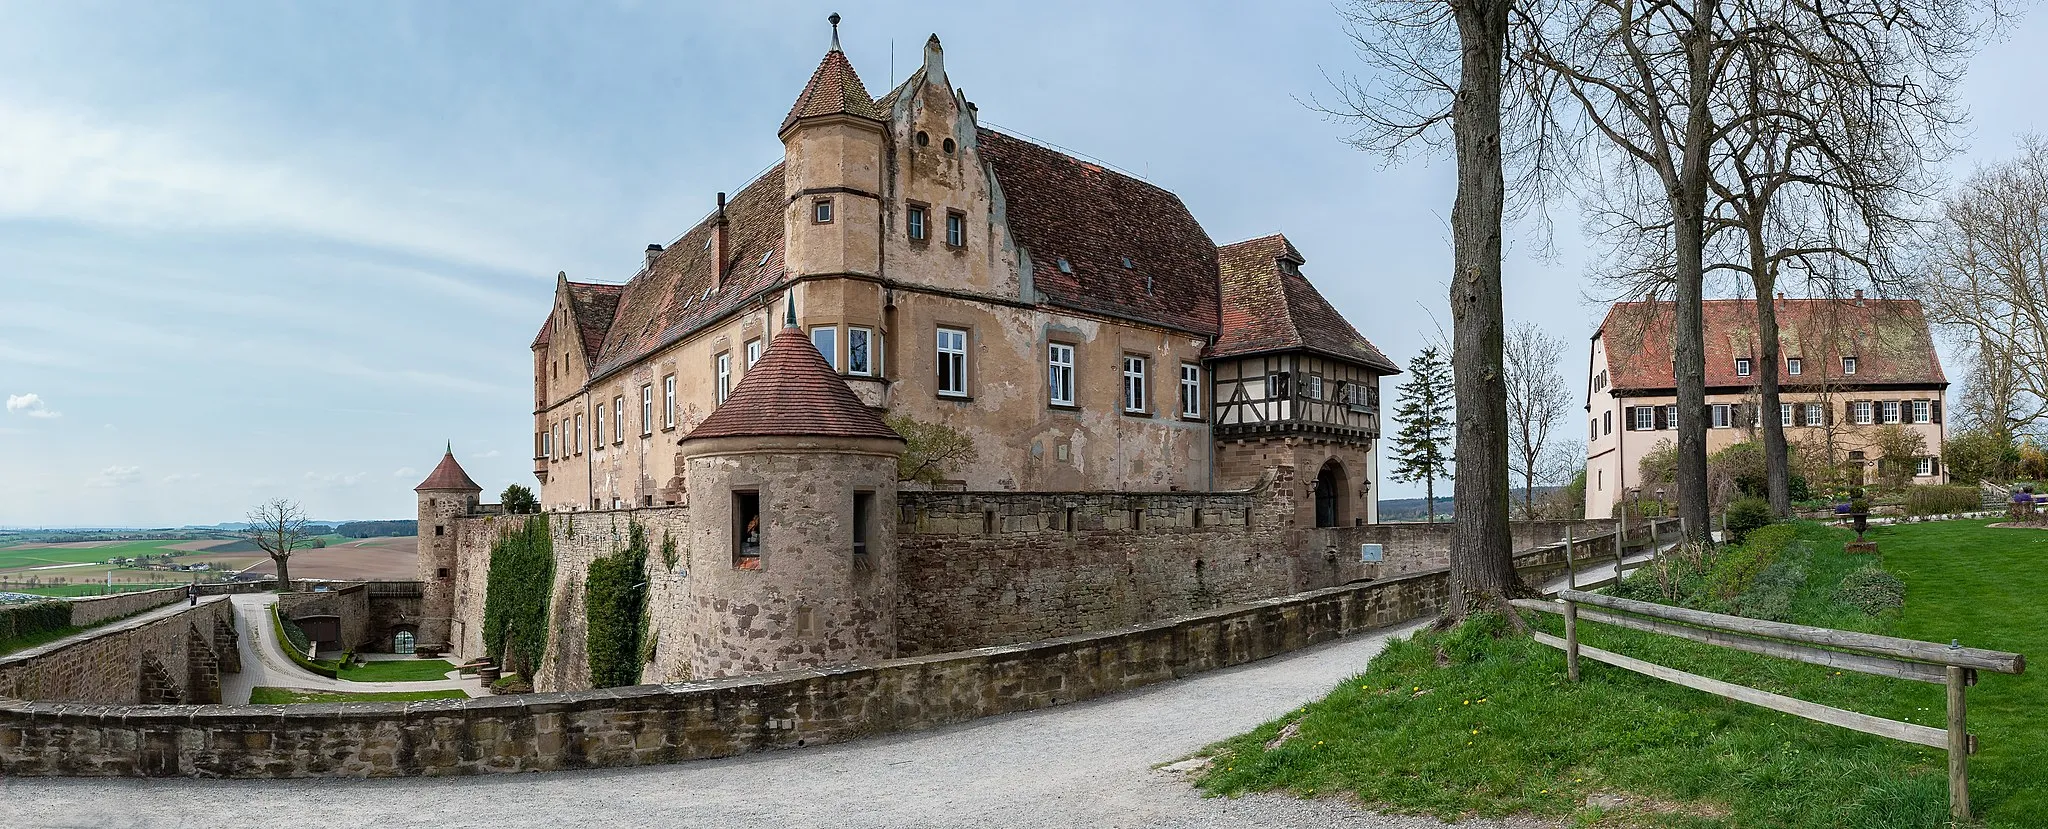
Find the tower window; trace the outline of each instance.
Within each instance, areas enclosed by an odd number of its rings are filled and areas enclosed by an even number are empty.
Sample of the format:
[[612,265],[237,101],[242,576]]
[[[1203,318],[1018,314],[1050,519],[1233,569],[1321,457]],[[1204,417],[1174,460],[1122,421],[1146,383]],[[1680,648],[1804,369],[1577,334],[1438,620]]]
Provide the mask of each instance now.
[[849,327],[847,331],[848,337],[848,373],[861,376],[871,376],[878,373],[877,368],[874,364],[872,347],[873,333],[871,329],[859,327]]
[[945,153],[950,154],[954,152],[956,147],[955,141],[951,138],[943,139],[942,148]]
[[871,516],[874,498],[874,494],[870,492],[856,492],[853,496],[853,513],[851,525],[852,533],[852,553],[858,557],[868,556],[868,546]]
[[819,199],[813,203],[813,222],[817,224],[828,224],[833,222],[833,202],[829,199]]
[[735,569],[750,570],[761,570],[762,518],[760,508],[760,496],[758,491],[734,491],[732,507],[734,547],[733,552]]
[[839,368],[837,342],[838,327],[834,326],[818,326],[811,329],[811,338],[816,348],[826,361],[836,372]]
[[435,534],[437,537],[445,535],[445,525],[435,525]]
[[965,246],[965,215],[957,211],[949,211],[947,216],[946,233],[946,242],[949,246],[957,248]]
[[925,241],[928,235],[927,214],[927,208],[919,205],[912,205],[908,209],[906,226],[909,238],[913,241]]

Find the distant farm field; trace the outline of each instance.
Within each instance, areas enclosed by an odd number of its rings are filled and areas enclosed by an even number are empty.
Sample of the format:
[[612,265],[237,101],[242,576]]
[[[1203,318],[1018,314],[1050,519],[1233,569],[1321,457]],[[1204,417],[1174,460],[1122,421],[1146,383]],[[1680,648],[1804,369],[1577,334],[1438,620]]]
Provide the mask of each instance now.
[[[121,591],[218,579],[224,574],[244,572],[275,574],[271,560],[250,542],[240,539],[193,540],[189,538],[169,539],[46,543],[37,542],[0,546],[0,590],[58,596],[98,595],[106,589],[110,576],[114,590]],[[292,558],[293,578],[408,580],[416,577],[416,537],[352,539],[332,535],[319,537],[328,547],[300,549]],[[209,564],[209,570],[199,572],[135,568],[105,563],[109,560],[164,556],[175,552],[176,565]]]

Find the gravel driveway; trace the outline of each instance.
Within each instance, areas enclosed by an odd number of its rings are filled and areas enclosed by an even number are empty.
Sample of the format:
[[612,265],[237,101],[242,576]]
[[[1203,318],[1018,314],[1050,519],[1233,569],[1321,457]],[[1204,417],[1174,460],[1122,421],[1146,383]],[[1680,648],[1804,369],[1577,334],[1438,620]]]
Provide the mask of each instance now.
[[[648,768],[438,779],[261,781],[53,779],[0,779],[0,827],[288,827],[367,826],[498,827],[877,827],[972,827],[982,829],[1025,827],[1436,827],[1435,820],[1376,816],[1335,801],[1259,795],[1238,800],[1204,799],[1175,775],[1153,769],[1314,699],[1363,667],[1390,635],[1406,634],[1408,627],[1332,643],[1292,654],[1094,701],[845,744]],[[1541,823],[1471,822],[1472,827],[1535,827]]]

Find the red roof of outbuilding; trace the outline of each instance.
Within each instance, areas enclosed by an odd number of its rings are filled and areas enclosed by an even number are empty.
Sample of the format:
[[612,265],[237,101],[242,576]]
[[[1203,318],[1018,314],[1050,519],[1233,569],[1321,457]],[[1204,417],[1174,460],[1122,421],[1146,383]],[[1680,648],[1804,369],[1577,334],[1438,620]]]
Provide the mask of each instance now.
[[787,327],[771,341],[763,355],[721,405],[682,440],[746,436],[875,438],[902,439],[878,414],[863,404],[811,343],[800,328]]
[[[1778,299],[1775,308],[1783,358],[1801,358],[1801,375],[1794,377],[1780,370],[1781,383],[1792,388],[1820,383],[1866,385],[1947,385],[1926,319],[1918,300],[1853,299]],[[1637,302],[1613,304],[1598,333],[1606,342],[1610,386],[1620,390],[1673,389],[1673,302]],[[1748,387],[1760,379],[1756,371],[1747,377],[1737,373],[1736,357],[1755,358],[1760,351],[1754,299],[1723,299],[1703,302],[1706,387]],[[1843,375],[1841,357],[1856,357],[1857,371],[1852,377]]]
[[416,487],[416,491],[438,490],[480,492],[481,488],[466,473],[453,456],[450,450],[425,480]]
[[1222,304],[1222,330],[1211,356],[1222,357],[1285,350],[1302,349],[1367,365],[1388,374],[1400,374],[1398,367],[1361,334],[1297,271],[1291,273],[1280,266],[1283,259],[1298,264],[1304,259],[1283,235],[1275,234],[1218,248]]

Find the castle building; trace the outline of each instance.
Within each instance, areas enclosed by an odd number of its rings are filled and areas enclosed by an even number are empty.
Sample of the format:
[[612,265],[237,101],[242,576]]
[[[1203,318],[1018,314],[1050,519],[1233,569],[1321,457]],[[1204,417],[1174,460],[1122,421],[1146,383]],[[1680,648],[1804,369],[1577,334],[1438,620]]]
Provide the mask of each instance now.
[[693,467],[682,439],[732,406],[753,406],[735,392],[760,365],[791,304],[803,335],[861,403],[875,412],[949,426],[972,440],[977,460],[952,472],[954,488],[985,491],[1212,491],[1250,486],[1270,465],[1292,465],[1316,494],[1299,519],[1326,526],[1374,522],[1380,379],[1398,368],[1332,308],[1301,272],[1305,257],[1279,234],[1219,247],[1172,192],[983,124],[974,103],[952,85],[936,35],[926,43],[921,67],[880,99],[872,99],[837,42],[836,16],[832,44],[777,131],[784,157],[668,245],[649,245],[644,266],[623,285],[557,280],[554,306],[533,342],[535,473],[545,509],[562,511],[686,504]]
[[[1925,316],[1917,300],[1867,300],[1859,290],[1852,299],[1775,299],[1780,343],[1780,404],[1778,412],[1764,412],[1759,404],[1760,350],[1754,300],[1709,300],[1704,303],[1705,355],[1709,454],[1747,440],[1758,439],[1763,417],[1778,417],[1794,450],[1839,466],[1850,485],[1872,480],[1881,463],[1911,464],[1913,484],[1945,483],[1940,457],[1944,442],[1943,399],[1947,385]],[[1677,414],[1672,332],[1676,310],[1671,302],[1615,303],[1591,340],[1587,394],[1588,429],[1585,517],[1611,517],[1616,504],[1627,499],[1655,500],[1659,494],[1642,491],[1641,459],[1664,442],[1676,444]],[[1910,458],[1884,459],[1874,445],[1880,429],[1894,425],[1921,436],[1925,449]]]

